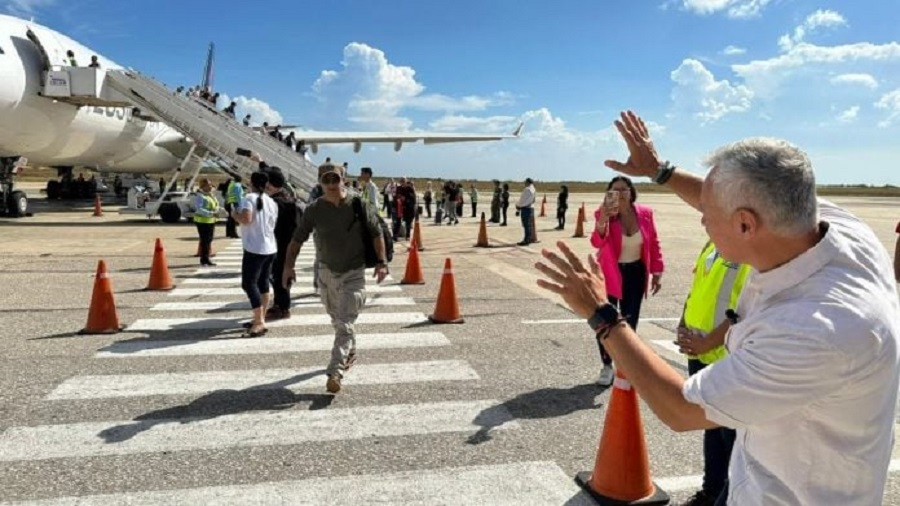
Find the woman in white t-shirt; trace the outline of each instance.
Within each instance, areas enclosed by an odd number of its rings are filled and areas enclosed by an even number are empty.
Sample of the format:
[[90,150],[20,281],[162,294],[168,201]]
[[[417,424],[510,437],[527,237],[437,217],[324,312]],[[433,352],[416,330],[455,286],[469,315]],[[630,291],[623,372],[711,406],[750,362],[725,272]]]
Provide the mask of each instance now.
[[268,181],[268,175],[262,172],[256,172],[251,175],[249,192],[232,212],[232,216],[241,226],[241,237],[244,250],[242,264],[242,287],[249,299],[253,313],[253,320],[249,323],[243,337],[260,337],[268,331],[265,325],[265,312],[269,304],[270,277],[272,264],[277,252],[277,246],[274,230],[278,214],[277,204],[264,191]]

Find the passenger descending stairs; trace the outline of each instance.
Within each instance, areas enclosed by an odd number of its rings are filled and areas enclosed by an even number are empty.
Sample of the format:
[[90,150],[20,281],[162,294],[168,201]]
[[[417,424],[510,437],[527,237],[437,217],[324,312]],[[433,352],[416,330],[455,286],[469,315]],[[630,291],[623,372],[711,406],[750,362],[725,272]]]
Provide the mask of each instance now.
[[242,176],[248,182],[250,174],[258,168],[258,164],[246,157],[237,154],[237,148],[246,149],[258,154],[268,165],[280,167],[302,201],[307,201],[309,190],[315,185],[317,178],[317,167],[303,156],[276,139],[247,127],[197,99],[176,94],[155,80],[131,70],[108,70],[106,74],[107,84],[123,95],[136,106],[142,108],[145,114],[149,112],[194,141],[198,147],[206,151],[225,172]]

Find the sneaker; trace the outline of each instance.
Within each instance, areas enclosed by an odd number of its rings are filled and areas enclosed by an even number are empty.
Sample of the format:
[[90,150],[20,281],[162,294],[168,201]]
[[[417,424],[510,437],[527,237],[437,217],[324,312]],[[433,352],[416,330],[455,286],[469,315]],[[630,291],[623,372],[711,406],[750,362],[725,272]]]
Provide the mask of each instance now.
[[328,378],[326,385],[326,390],[330,393],[334,394],[338,393],[341,389],[341,383],[342,377],[338,374],[331,374]]
[[717,497],[714,497],[702,490],[701,490],[696,493],[690,498],[686,501],[681,503],[680,502],[681,506],[713,506],[716,502]]
[[612,365],[604,365],[601,371],[599,378],[597,382],[600,386],[608,387],[612,385],[615,377],[615,373],[614,369]]

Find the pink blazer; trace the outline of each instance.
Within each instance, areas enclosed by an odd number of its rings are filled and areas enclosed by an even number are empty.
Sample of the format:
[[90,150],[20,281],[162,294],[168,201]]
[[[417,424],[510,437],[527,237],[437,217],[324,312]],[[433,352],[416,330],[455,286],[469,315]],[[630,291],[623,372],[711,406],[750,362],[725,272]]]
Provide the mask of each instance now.
[[[590,239],[592,245],[598,249],[597,258],[605,278],[608,295],[618,298],[622,298],[622,279],[618,264],[622,248],[622,228],[618,219],[611,219],[605,235],[601,236],[595,228]],[[639,228],[643,238],[641,256],[641,260],[645,267],[648,274],[644,292],[646,298],[651,274],[661,274],[664,270],[662,254],[651,208],[634,203]],[[595,210],[595,221],[599,219],[600,209]]]

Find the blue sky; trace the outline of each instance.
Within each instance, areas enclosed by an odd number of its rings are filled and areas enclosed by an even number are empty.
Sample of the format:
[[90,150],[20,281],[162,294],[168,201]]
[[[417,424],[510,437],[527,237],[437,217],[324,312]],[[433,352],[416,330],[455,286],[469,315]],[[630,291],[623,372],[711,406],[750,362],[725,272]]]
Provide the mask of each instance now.
[[597,181],[612,176],[601,161],[626,155],[612,123],[620,110],[632,108],[651,123],[661,156],[697,171],[705,154],[726,142],[761,135],[787,138],[810,153],[820,183],[900,184],[897,141],[900,133],[900,5],[897,0],[834,1],[810,0],[456,0],[452,1],[368,0],[221,2],[77,0],[13,0],[0,3],[7,12],[30,18],[68,35],[121,64],[155,76],[172,87],[198,83],[208,42],[217,44],[216,87],[260,121],[283,122],[314,130],[511,132],[519,121],[527,121],[521,140],[449,146],[406,146],[397,154],[388,146],[367,146],[358,155],[348,148],[322,149],[318,155],[374,167],[377,174],[443,177]]

